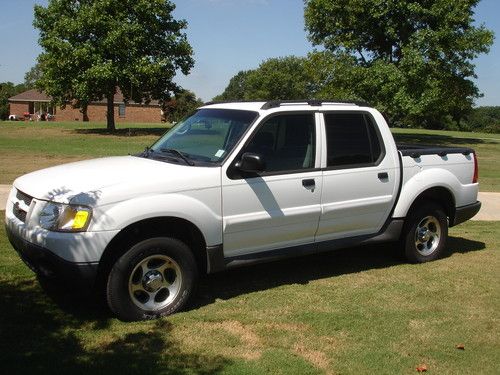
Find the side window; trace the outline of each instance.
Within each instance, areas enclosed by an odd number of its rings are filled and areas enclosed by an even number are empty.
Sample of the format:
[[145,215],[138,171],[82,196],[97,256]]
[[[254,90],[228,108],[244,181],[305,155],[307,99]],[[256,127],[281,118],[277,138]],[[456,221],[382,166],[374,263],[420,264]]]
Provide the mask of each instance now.
[[382,150],[379,138],[370,117],[360,113],[328,113],[324,115],[325,121],[327,141],[327,167],[358,167],[373,164],[381,157]]
[[125,117],[126,109],[126,107],[124,103],[120,103],[119,106],[118,111],[119,109],[119,117]]
[[271,172],[290,171],[314,168],[315,162],[315,128],[314,113],[308,114],[288,114],[275,116],[267,120],[257,131],[243,152],[251,152],[261,155],[265,163],[265,172]]

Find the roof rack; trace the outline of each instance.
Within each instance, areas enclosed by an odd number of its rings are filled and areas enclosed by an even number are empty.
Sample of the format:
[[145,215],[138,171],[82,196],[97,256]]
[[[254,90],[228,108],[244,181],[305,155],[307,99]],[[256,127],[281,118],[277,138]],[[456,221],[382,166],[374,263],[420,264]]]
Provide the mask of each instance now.
[[361,106],[365,106],[370,107],[370,104],[364,101],[348,100],[325,100],[308,99],[304,100],[271,100],[267,101],[263,100],[239,100],[209,101],[204,103],[204,105],[222,104],[229,103],[251,103],[266,102],[262,105],[261,109],[268,109],[280,107],[281,105],[294,104],[306,104],[312,106],[321,106],[324,104],[347,104]]
[[361,101],[339,100],[272,100],[266,102],[260,109],[268,109],[280,107],[281,105],[294,104],[301,104],[305,103],[311,106],[321,106],[324,104],[348,104],[360,106],[371,106],[367,102]]
[[214,101],[209,101],[204,103],[204,105],[222,104],[231,103],[249,103],[266,102],[266,100],[222,100],[220,101],[216,100]]

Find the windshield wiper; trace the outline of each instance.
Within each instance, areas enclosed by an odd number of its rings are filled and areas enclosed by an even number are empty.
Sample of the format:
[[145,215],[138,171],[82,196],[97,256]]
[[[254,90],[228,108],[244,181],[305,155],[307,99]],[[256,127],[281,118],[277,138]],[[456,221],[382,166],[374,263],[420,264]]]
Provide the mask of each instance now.
[[196,164],[190,160],[181,152],[175,149],[165,148],[163,148],[159,150],[162,152],[167,152],[175,155],[179,157],[187,164],[191,166],[193,166]]
[[147,158],[152,151],[153,153],[153,150],[148,146],[147,145],[142,153],[140,153],[140,156],[145,157]]

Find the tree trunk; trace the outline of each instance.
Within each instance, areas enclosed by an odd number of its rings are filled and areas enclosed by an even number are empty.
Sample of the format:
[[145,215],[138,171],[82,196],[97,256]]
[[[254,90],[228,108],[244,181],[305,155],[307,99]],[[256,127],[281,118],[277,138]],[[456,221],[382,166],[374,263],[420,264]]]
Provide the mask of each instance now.
[[113,133],[116,129],[115,125],[114,110],[114,87],[113,90],[108,92],[107,97],[107,130]]
[[87,108],[88,110],[88,107],[86,105],[82,108],[83,122],[88,122],[89,120]]

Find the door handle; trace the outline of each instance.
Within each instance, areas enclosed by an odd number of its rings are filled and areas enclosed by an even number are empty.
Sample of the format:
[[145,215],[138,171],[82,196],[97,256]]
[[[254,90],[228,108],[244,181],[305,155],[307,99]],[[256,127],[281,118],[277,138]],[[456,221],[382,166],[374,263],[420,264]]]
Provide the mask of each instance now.
[[388,175],[388,173],[386,172],[381,172],[383,173],[378,173],[378,178],[381,180],[385,180],[389,178]]
[[308,188],[316,187],[315,186],[315,180],[313,179],[305,179],[301,181],[303,182],[302,183],[303,187]]

